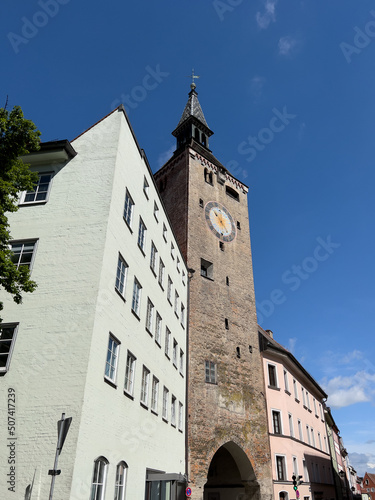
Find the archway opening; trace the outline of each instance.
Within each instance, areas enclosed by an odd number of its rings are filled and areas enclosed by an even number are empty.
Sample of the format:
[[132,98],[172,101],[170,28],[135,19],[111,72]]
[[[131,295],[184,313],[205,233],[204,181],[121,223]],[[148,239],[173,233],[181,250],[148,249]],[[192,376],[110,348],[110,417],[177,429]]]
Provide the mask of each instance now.
[[249,459],[244,451],[233,442],[228,442],[219,448],[213,457],[208,470],[207,481],[204,487],[204,500],[257,500],[259,497],[259,486],[256,480],[253,468]]

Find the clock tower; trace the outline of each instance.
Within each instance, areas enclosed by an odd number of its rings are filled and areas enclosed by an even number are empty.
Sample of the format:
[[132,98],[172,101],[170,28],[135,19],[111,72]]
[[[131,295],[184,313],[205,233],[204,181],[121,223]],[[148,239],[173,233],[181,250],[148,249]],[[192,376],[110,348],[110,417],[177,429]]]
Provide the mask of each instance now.
[[172,157],[154,176],[189,271],[188,387],[187,414],[187,454],[189,486],[194,500],[270,499],[272,494],[272,476],[262,369],[259,347],[252,265],[247,198],[248,188],[231,174],[215,157],[209,148],[209,139],[213,133],[208,126],[199,102],[195,84],[191,83],[189,98],[177,127],[172,133],[176,137],[177,147]]

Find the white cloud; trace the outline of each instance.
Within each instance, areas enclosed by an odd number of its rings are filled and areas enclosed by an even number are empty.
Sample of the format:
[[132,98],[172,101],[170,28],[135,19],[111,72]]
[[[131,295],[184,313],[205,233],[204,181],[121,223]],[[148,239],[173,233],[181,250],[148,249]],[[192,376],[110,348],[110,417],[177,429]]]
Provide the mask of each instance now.
[[337,376],[329,380],[324,379],[321,384],[328,395],[327,405],[335,408],[339,408],[349,406],[357,403],[375,401],[375,391],[374,387],[375,379],[375,374],[371,374],[364,371],[361,371],[352,376]]
[[290,36],[280,37],[278,44],[279,54],[286,56],[289,56],[293,52],[297,45],[297,40],[293,38]]
[[172,145],[169,149],[159,155],[158,160],[158,166],[159,168],[163,166],[171,157],[176,148],[175,145]]
[[350,463],[354,468],[359,476],[363,476],[366,472],[371,473],[375,473],[375,455],[370,453],[365,453],[349,452]]
[[276,19],[275,14],[275,9],[277,2],[277,0],[264,0],[264,3],[265,11],[262,13],[258,11],[256,14],[256,18],[258,25],[261,29],[264,29],[269,28],[268,27],[271,22],[275,22]]

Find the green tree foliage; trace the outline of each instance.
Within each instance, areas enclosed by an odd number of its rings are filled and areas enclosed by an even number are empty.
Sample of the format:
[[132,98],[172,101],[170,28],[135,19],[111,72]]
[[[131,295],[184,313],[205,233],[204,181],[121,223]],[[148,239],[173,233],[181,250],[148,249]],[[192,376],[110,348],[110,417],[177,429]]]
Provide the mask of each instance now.
[[[20,191],[33,190],[38,178],[36,173],[31,172],[28,165],[24,163],[19,157],[39,149],[40,133],[33,122],[24,118],[21,108],[16,105],[11,112],[4,108],[0,108],[0,286],[12,295],[14,301],[18,304],[22,302],[22,292],[33,292],[37,285],[30,278],[30,273],[27,266],[17,267],[12,261],[13,254],[9,246],[11,238],[7,213],[17,211]],[[4,304],[0,301],[0,311]]]

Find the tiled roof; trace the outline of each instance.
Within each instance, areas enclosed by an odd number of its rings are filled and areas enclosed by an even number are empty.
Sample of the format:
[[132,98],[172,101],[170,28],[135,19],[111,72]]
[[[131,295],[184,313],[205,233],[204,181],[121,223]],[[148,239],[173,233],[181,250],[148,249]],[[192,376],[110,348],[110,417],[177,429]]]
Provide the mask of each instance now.
[[197,119],[204,125],[209,128],[205,118],[201,107],[198,98],[198,94],[193,87],[189,94],[189,98],[182,115],[180,120],[176,128],[177,128],[183,123],[191,116],[195,117]]

